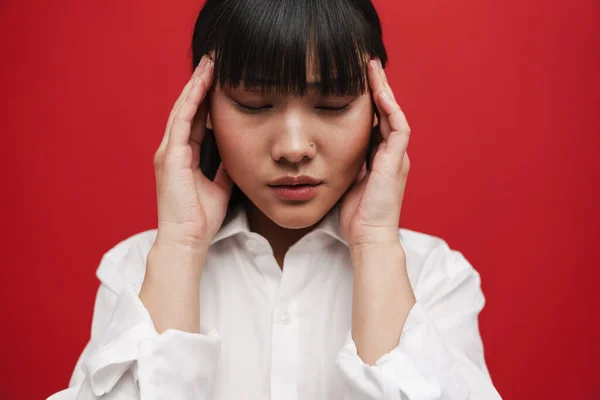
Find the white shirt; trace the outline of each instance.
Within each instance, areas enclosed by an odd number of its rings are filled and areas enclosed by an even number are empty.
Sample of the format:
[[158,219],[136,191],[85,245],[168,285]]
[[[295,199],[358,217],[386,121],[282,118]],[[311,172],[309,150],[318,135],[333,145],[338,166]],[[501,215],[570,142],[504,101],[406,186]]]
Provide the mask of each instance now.
[[365,364],[359,357],[351,335],[353,272],[348,245],[340,236],[338,226],[339,209],[335,208],[308,234],[290,248],[285,257],[283,270],[279,267],[265,238],[250,231],[244,209],[240,207],[223,225],[211,243],[200,283],[201,331],[195,334],[170,328],[159,335],[138,295],[144,276],[147,255],[156,237],[157,230],[141,232],[119,243],[104,255],[96,272],[101,282],[96,299],[90,339],[79,358],[67,389],[52,396],[48,400],[135,399],[217,400],[250,399],[294,400],[367,400],[500,399],[488,372],[478,325],[478,316],[486,301],[480,287],[480,276],[460,252],[451,249],[443,239],[403,228],[399,228],[399,240],[406,254],[408,275],[417,300],[407,318],[398,345],[372,365]]

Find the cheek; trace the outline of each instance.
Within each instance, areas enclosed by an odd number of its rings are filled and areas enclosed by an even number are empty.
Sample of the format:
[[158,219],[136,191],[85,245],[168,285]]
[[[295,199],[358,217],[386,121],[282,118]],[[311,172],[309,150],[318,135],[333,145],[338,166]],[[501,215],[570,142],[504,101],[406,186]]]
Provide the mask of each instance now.
[[343,128],[337,130],[337,134],[329,135],[327,149],[330,168],[338,170],[345,175],[353,175],[357,173],[366,159],[367,155],[368,146],[372,130],[372,117],[367,117],[369,112],[368,108],[363,110],[357,110],[344,121]]
[[253,134],[248,129],[246,125],[237,114],[230,104],[218,100],[211,103],[210,110],[212,127],[222,161],[231,177],[235,180],[241,176],[245,176],[250,167],[257,164],[255,159],[259,153],[257,147],[257,140],[252,140]]

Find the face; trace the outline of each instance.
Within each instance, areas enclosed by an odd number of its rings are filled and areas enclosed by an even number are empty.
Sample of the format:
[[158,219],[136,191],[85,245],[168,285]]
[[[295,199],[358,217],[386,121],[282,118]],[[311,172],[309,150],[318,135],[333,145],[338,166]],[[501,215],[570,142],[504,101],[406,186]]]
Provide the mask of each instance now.
[[[272,91],[246,91],[242,85],[236,89],[215,84],[210,94],[210,122],[224,166],[233,181],[259,210],[279,226],[292,229],[306,228],[318,222],[336,203],[351,185],[366,160],[368,143],[374,122],[374,114],[370,91],[358,96],[321,96],[317,85],[310,85],[306,95],[302,98],[282,95]],[[315,178],[321,183],[311,189],[311,198],[303,200],[288,200],[282,187],[276,188],[271,185],[282,177],[294,177],[299,175],[305,175]],[[307,82],[316,82],[315,78],[309,74]]]

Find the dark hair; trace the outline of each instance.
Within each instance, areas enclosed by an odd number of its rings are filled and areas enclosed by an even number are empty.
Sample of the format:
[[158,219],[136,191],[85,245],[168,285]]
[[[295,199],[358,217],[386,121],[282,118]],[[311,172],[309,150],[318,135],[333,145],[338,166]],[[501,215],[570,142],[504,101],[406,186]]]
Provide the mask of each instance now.
[[[382,39],[381,23],[371,0],[207,0],[196,20],[192,41],[192,71],[198,65],[203,55],[214,51],[215,70],[214,75],[215,82],[222,86],[238,87],[243,79],[244,87],[266,89],[296,96],[303,96],[306,92],[307,59],[311,60],[319,77],[321,94],[358,95],[369,89],[365,74],[370,57],[379,57],[384,67],[387,61],[387,55]],[[201,147],[200,168],[209,179],[213,179],[221,160],[212,130],[207,129]],[[228,208],[228,213],[247,198],[235,184]],[[368,155],[373,150],[375,127],[369,144]]]

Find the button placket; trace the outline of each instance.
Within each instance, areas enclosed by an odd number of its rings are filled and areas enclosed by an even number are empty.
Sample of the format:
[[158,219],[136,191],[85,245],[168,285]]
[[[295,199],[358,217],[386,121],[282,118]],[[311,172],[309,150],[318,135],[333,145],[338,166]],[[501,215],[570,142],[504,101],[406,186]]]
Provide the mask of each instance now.
[[299,360],[299,350],[298,346],[299,334],[298,327],[293,324],[292,312],[290,310],[294,305],[285,303],[276,303],[273,312],[271,346],[272,351],[271,358],[271,398],[276,399],[284,399],[296,400],[297,396],[296,392],[298,371],[297,371]]
[[272,298],[271,365],[270,377],[271,391],[271,398],[276,399],[296,400],[298,395],[297,390],[299,372],[298,367],[300,363],[300,322],[298,318],[298,298],[310,275],[310,267],[312,256],[311,252],[298,246],[289,249],[285,256],[283,272],[271,253],[269,262],[264,264],[265,279],[268,283],[270,278],[277,278],[278,284]]

